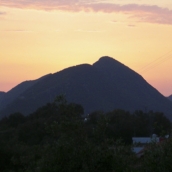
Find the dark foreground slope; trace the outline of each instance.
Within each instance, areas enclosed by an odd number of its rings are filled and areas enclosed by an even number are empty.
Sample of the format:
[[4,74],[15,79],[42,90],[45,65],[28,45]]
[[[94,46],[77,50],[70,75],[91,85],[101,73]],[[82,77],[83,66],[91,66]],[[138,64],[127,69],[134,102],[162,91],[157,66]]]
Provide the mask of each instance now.
[[60,94],[64,94],[69,102],[73,102],[81,104],[85,108],[85,113],[89,113],[96,110],[101,110],[108,111],[113,109],[118,108],[131,111],[138,110],[142,110],[147,111],[151,110],[164,112],[167,117],[172,121],[172,103],[144,80],[142,77],[135,72],[119,62],[109,57],[101,57],[97,62],[92,65],[86,64],[76,66],[65,69],[61,71],[48,76],[38,81],[23,92],[11,103],[6,106],[0,113],[2,116],[7,115],[14,112],[19,111],[26,115],[34,111],[39,107],[45,104],[54,100],[56,96]]

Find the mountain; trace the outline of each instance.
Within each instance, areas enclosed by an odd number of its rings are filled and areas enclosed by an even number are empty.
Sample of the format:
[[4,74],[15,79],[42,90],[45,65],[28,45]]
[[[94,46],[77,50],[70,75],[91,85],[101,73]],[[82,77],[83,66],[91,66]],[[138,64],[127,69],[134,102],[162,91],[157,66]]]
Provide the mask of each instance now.
[[170,97],[166,97],[171,101],[172,101],[172,95],[168,96]]
[[[31,87],[36,83],[42,79],[50,75],[46,75],[36,80],[30,81],[25,81],[21,83],[9,91],[7,93],[3,94],[3,97],[0,102],[1,102],[0,105],[0,110],[4,108],[9,104],[13,102],[16,98],[21,98],[22,100],[22,98],[21,94]],[[0,97],[1,99],[1,95],[0,93]]]
[[[26,115],[33,112],[39,107],[45,104],[54,100],[56,96],[61,94],[65,94],[68,101],[78,103],[82,105],[85,109],[85,113],[89,113],[98,110],[109,111],[118,108],[131,111],[138,110],[142,110],[147,111],[151,110],[164,112],[167,117],[172,121],[172,103],[162,95],[154,88],[149,84],[138,74],[134,71],[129,68],[116,60],[108,56],[104,56],[92,65],[88,64],[84,64],[71,67],[65,69],[56,73],[48,75],[40,80],[36,80],[36,82],[28,86],[27,89],[22,90],[6,107],[2,108],[0,112],[1,116],[8,115],[14,112],[19,111]],[[19,85],[18,87],[13,89],[19,89]]]

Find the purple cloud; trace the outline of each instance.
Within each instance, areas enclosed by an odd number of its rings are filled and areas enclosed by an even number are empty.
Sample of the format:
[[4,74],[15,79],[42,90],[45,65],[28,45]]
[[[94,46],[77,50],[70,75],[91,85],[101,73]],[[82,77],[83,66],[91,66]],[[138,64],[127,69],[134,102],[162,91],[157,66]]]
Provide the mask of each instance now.
[[158,6],[154,5],[155,6],[144,5],[130,4],[124,5],[104,3],[99,3],[101,4],[90,4],[90,9],[96,12],[100,12],[99,11],[107,13],[123,13],[130,16],[131,17],[138,19],[138,21],[143,22],[155,23],[164,24],[172,24],[172,10],[170,10],[167,8],[162,8]]
[[94,12],[115,13],[122,13],[127,15],[130,17],[135,18],[140,22],[147,22],[152,23],[167,24],[172,25],[172,10],[171,10],[167,8],[163,8],[155,5],[145,5],[131,4],[121,5],[113,3],[104,3],[107,1],[89,0],[48,0],[50,1],[44,0],[1,0],[0,5],[0,6],[4,6],[20,8],[36,9],[43,10],[58,10],[76,12],[81,11],[90,12],[90,11]]

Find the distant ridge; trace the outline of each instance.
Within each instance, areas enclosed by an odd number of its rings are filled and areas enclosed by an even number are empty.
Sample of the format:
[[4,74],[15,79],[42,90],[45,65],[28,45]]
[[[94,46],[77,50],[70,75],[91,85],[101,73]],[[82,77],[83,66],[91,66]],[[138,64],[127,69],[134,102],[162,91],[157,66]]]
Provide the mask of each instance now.
[[[12,101],[5,106],[1,107],[0,111],[1,117],[17,111],[19,111],[26,115],[33,112],[39,107],[53,101],[57,95],[65,94],[68,101],[78,103],[82,105],[85,109],[85,113],[89,113],[98,110],[109,111],[115,109],[122,109],[130,111],[141,110],[148,111],[150,110],[164,112],[167,117],[172,121],[172,103],[149,84],[138,74],[123,64],[112,58],[113,57],[103,56],[96,62],[92,65],[88,64],[83,64],[67,68],[63,70],[34,81],[30,81],[31,83],[27,83],[24,90],[19,94],[14,91],[15,97]],[[12,90],[18,90],[20,85]],[[9,92],[6,93],[8,96]]]
[[19,84],[15,87],[11,89],[11,90],[4,94],[3,95],[3,99],[1,101],[0,106],[0,110],[7,106],[8,104],[12,103],[15,99],[20,97],[21,94],[31,87],[36,83],[42,79],[46,78],[46,77],[51,75],[52,74],[47,74],[49,75],[46,75],[36,80],[25,81]]

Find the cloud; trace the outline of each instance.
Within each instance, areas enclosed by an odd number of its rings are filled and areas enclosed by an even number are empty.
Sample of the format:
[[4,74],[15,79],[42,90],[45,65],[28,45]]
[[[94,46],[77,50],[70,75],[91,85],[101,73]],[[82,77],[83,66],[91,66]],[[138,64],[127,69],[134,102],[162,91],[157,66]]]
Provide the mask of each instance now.
[[136,25],[130,24],[128,24],[128,27],[136,27]]
[[96,12],[100,12],[99,11],[107,13],[123,13],[130,16],[130,18],[136,18],[138,21],[143,22],[155,23],[164,24],[172,24],[172,10],[170,10],[167,8],[162,8],[158,6],[154,5],[154,6],[145,5],[129,4],[123,5],[106,3],[101,3],[97,4],[91,4],[89,8]]
[[19,29],[14,29],[16,30],[3,30],[6,32],[17,32],[15,33],[19,32],[17,33],[24,32],[31,32],[33,31]]
[[123,5],[112,3],[108,3],[107,1],[89,0],[48,0],[50,1],[44,0],[1,0],[0,5],[0,6],[4,6],[20,8],[36,9],[43,10],[58,10],[76,12],[82,11],[89,12],[93,12],[114,13],[122,13],[129,16],[131,18],[135,18],[139,22],[146,22],[150,23],[167,24],[172,25],[172,10],[168,9],[169,8],[164,8],[154,5],[148,5],[128,4]]
[[5,15],[7,13],[5,12],[0,11],[0,16],[3,15]]
[[117,23],[119,21],[115,20],[112,20],[109,22],[113,23]]
[[80,32],[91,33],[100,33],[105,31],[97,30],[85,30],[79,29],[77,30],[76,31],[76,32]]

